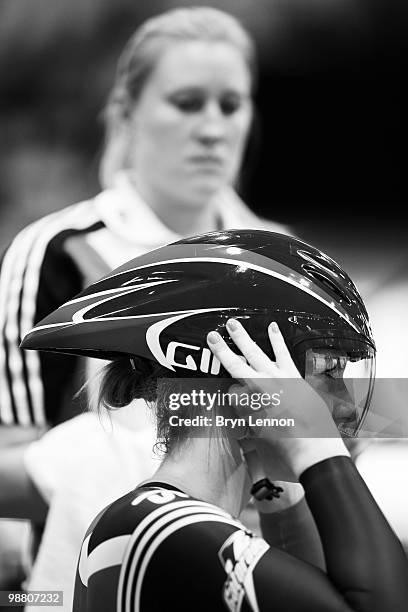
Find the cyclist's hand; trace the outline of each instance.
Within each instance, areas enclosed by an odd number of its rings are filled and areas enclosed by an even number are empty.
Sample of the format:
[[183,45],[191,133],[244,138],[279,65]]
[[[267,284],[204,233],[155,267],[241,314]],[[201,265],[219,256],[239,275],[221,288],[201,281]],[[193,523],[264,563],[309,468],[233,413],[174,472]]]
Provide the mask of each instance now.
[[[256,412],[251,407],[251,402],[247,402],[248,407],[243,410],[239,402],[236,407],[241,416],[245,416],[248,423],[255,418],[260,418],[262,422],[269,418],[278,418],[283,426],[275,427],[268,425],[250,428],[250,434],[278,447],[289,466],[298,477],[310,458],[314,464],[322,453],[325,457],[341,454],[348,454],[328,409],[324,401],[301,376],[294,363],[277,324],[272,322],[268,329],[269,337],[276,361],[272,361],[251,338],[239,322],[233,319],[228,321],[227,328],[231,338],[246,360],[246,362],[231,350],[219,334],[213,331],[208,334],[208,345],[230,375],[241,383],[241,393],[266,393],[270,398],[279,396],[280,403],[271,402]],[[238,390],[235,384],[234,391]]]

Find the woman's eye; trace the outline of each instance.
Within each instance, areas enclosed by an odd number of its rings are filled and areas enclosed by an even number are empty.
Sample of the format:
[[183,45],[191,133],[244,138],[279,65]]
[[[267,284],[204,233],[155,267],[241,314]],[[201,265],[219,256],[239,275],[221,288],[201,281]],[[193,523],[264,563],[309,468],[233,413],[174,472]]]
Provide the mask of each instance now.
[[336,356],[322,355],[323,356],[316,355],[314,359],[314,370],[315,374],[320,374],[326,377],[333,378],[339,378],[343,377],[344,371],[347,364],[347,357],[340,356]]
[[236,112],[240,107],[242,103],[241,99],[237,96],[230,96],[224,98],[220,100],[220,106],[221,110],[224,115],[230,115]]
[[179,96],[170,99],[171,102],[176,108],[185,113],[193,113],[201,111],[205,103],[204,98],[197,96]]
[[335,379],[343,378],[346,364],[348,360],[341,361],[340,359],[335,362],[333,366],[327,369],[324,373],[327,377],[332,378],[337,378]]
[[[169,98],[170,103],[183,113],[197,113],[202,111],[205,107],[208,101],[206,97],[198,94],[179,94]],[[242,100],[240,96],[233,94],[235,95],[228,95],[221,97],[218,101],[218,103],[221,113],[226,116],[231,115],[237,111],[242,105]]]

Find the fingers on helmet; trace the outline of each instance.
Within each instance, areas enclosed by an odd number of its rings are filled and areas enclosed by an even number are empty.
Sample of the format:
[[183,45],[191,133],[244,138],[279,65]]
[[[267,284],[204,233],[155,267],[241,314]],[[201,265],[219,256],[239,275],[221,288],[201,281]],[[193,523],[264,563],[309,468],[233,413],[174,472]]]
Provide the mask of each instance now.
[[247,377],[251,377],[253,373],[252,368],[239,356],[230,349],[218,332],[212,331],[207,336],[207,342],[210,349],[220,362],[233,378],[241,379]]
[[260,372],[267,372],[271,366],[271,362],[269,358],[253,340],[239,321],[230,318],[227,323],[227,329],[232,340],[245,358],[255,371]]
[[272,348],[275,355],[276,363],[278,367],[287,369],[291,369],[296,368],[294,363],[278,325],[276,322],[272,322],[268,328],[268,333]]

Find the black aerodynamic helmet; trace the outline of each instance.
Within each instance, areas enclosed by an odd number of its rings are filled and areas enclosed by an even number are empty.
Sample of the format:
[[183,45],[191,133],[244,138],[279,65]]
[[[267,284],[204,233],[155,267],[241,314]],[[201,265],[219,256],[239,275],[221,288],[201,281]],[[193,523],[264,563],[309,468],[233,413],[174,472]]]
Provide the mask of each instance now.
[[359,392],[359,424],[368,408],[374,373],[375,347],[365,306],[353,282],[337,263],[319,250],[293,237],[265,231],[233,230],[208,233],[178,241],[133,259],[92,285],[37,324],[25,337],[22,343],[23,348],[77,354],[111,360],[123,356],[140,356],[159,363],[177,376],[227,376],[206,345],[206,333],[216,329],[232,347],[225,325],[230,317],[238,318],[252,337],[267,354],[273,356],[266,329],[272,320],[278,323],[291,354],[302,375],[310,379],[319,374],[343,376],[348,368],[351,378],[361,378],[367,381],[365,392]]

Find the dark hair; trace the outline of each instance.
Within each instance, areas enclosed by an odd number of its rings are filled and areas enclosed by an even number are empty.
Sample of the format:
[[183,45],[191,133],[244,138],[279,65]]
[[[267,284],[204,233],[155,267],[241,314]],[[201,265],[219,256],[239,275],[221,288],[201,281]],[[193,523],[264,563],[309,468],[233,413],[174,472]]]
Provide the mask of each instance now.
[[[144,399],[155,413],[157,441],[154,448],[162,454],[168,454],[188,440],[192,428],[172,426],[169,419],[174,413],[170,405],[170,399],[173,394],[189,393],[198,386],[205,387],[205,378],[181,378],[156,362],[135,355],[132,359],[126,358],[117,359],[105,366],[100,373],[101,377],[96,399],[98,413],[103,409],[115,410],[128,405],[135,399]],[[192,405],[185,406],[180,405],[177,410],[177,415],[182,418],[192,418],[197,415],[197,407]],[[228,379],[219,379],[219,388],[227,391],[232,381],[229,377]],[[215,432],[209,427],[204,434],[211,437]],[[224,440],[225,432],[220,428],[218,437]]]
[[97,404],[99,408],[115,409],[123,407],[129,404],[134,399],[143,399],[150,403],[156,401],[157,395],[157,383],[160,375],[167,374],[168,370],[152,361],[139,357],[134,357],[132,361],[128,358],[117,359],[111,362],[103,369],[101,383],[98,391]]
[[[172,393],[180,393],[187,390],[185,382],[174,375],[166,368],[157,363],[135,355],[132,359],[124,358],[114,360],[103,368],[97,395],[97,408],[99,413],[102,409],[113,410],[129,405],[135,399],[144,399],[155,412],[157,441],[154,448],[164,454],[170,453],[173,448],[187,439],[187,432],[185,428],[171,427],[169,420],[170,415],[173,414],[169,407],[168,399]],[[183,407],[179,412],[181,416],[192,416],[192,409]]]

